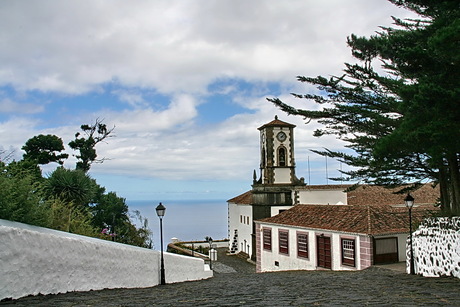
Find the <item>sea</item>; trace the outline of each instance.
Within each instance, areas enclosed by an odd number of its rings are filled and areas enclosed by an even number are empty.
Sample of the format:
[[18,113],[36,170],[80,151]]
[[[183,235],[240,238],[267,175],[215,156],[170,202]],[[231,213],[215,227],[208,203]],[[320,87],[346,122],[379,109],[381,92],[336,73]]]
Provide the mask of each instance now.
[[[210,236],[214,240],[227,239],[227,233],[228,209],[226,200],[170,200],[161,202],[166,209],[163,219],[163,249],[166,250],[166,246],[175,238],[181,241],[201,241]],[[155,209],[160,202],[159,201],[131,200],[126,200],[129,210],[131,216],[133,216],[133,211],[137,210],[143,218],[147,218],[148,222],[148,227],[153,233],[153,248],[157,250],[161,250],[160,243],[160,222]],[[140,223],[134,216],[131,220],[139,227]]]

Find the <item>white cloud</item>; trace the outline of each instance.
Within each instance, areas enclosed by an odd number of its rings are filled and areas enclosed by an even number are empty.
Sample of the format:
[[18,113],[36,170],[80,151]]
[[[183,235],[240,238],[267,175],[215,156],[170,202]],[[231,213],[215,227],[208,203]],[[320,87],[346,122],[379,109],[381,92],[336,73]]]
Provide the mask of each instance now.
[[44,111],[44,107],[43,106],[30,103],[19,103],[7,98],[4,99],[0,100],[0,113],[9,113],[30,114],[39,113]]
[[281,80],[290,81],[297,74],[315,74],[336,72],[350,56],[344,41],[350,33],[369,34],[381,24],[390,22],[390,14],[398,10],[386,1],[351,0],[344,5],[342,1],[310,1],[300,0],[287,3],[273,0],[263,1],[203,1],[199,3],[192,1],[137,1],[135,5],[125,1],[69,1],[61,2],[41,0],[24,3],[13,1],[1,1],[0,26],[6,30],[2,36],[3,44],[9,47],[0,50],[0,83],[11,84],[20,89],[80,93],[96,89],[102,84],[116,79],[124,85],[155,88],[162,92],[203,92],[208,84],[217,78],[236,76],[248,80]]

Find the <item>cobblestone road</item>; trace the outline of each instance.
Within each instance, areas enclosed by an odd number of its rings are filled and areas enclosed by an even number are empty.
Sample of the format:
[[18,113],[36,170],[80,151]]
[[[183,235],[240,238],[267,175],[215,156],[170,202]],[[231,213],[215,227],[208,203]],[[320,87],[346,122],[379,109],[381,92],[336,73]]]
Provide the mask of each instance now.
[[0,303],[0,305],[23,306],[311,306],[433,306],[460,306],[460,280],[456,278],[426,278],[419,276],[413,276],[400,272],[378,267],[356,272],[308,271],[301,271],[255,274],[255,267],[241,259],[220,254],[218,263],[214,263],[215,277],[207,280],[174,284],[140,289],[119,289],[30,297]]

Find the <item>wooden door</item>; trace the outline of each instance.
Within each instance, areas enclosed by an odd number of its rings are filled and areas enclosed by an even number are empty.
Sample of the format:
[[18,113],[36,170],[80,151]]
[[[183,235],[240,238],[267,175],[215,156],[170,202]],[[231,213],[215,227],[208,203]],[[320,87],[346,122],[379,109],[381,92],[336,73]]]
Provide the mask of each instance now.
[[317,251],[318,267],[322,267],[324,268],[331,269],[331,246],[330,237],[321,236],[317,236]]
[[382,238],[374,239],[374,264],[395,263],[399,261],[398,254],[398,241],[397,237],[391,237],[389,238]]

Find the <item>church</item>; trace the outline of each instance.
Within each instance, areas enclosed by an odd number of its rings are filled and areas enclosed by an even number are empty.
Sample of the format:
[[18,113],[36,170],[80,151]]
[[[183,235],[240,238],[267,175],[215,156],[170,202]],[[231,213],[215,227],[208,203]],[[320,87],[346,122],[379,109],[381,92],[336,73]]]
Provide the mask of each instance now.
[[[395,194],[390,190],[375,186],[362,186],[352,192],[345,192],[350,185],[307,185],[302,178],[298,178],[296,174],[294,147],[294,125],[280,120],[275,116],[274,120],[259,127],[260,137],[260,171],[259,175],[254,171],[252,189],[242,194],[228,200],[228,219],[229,253],[242,254],[256,263],[258,272],[282,270],[305,269],[361,269],[377,263],[405,261],[405,244],[409,229],[407,218],[407,211],[404,206],[403,196]],[[429,213],[440,192],[427,184],[412,195],[417,199],[416,217],[421,218]]]

